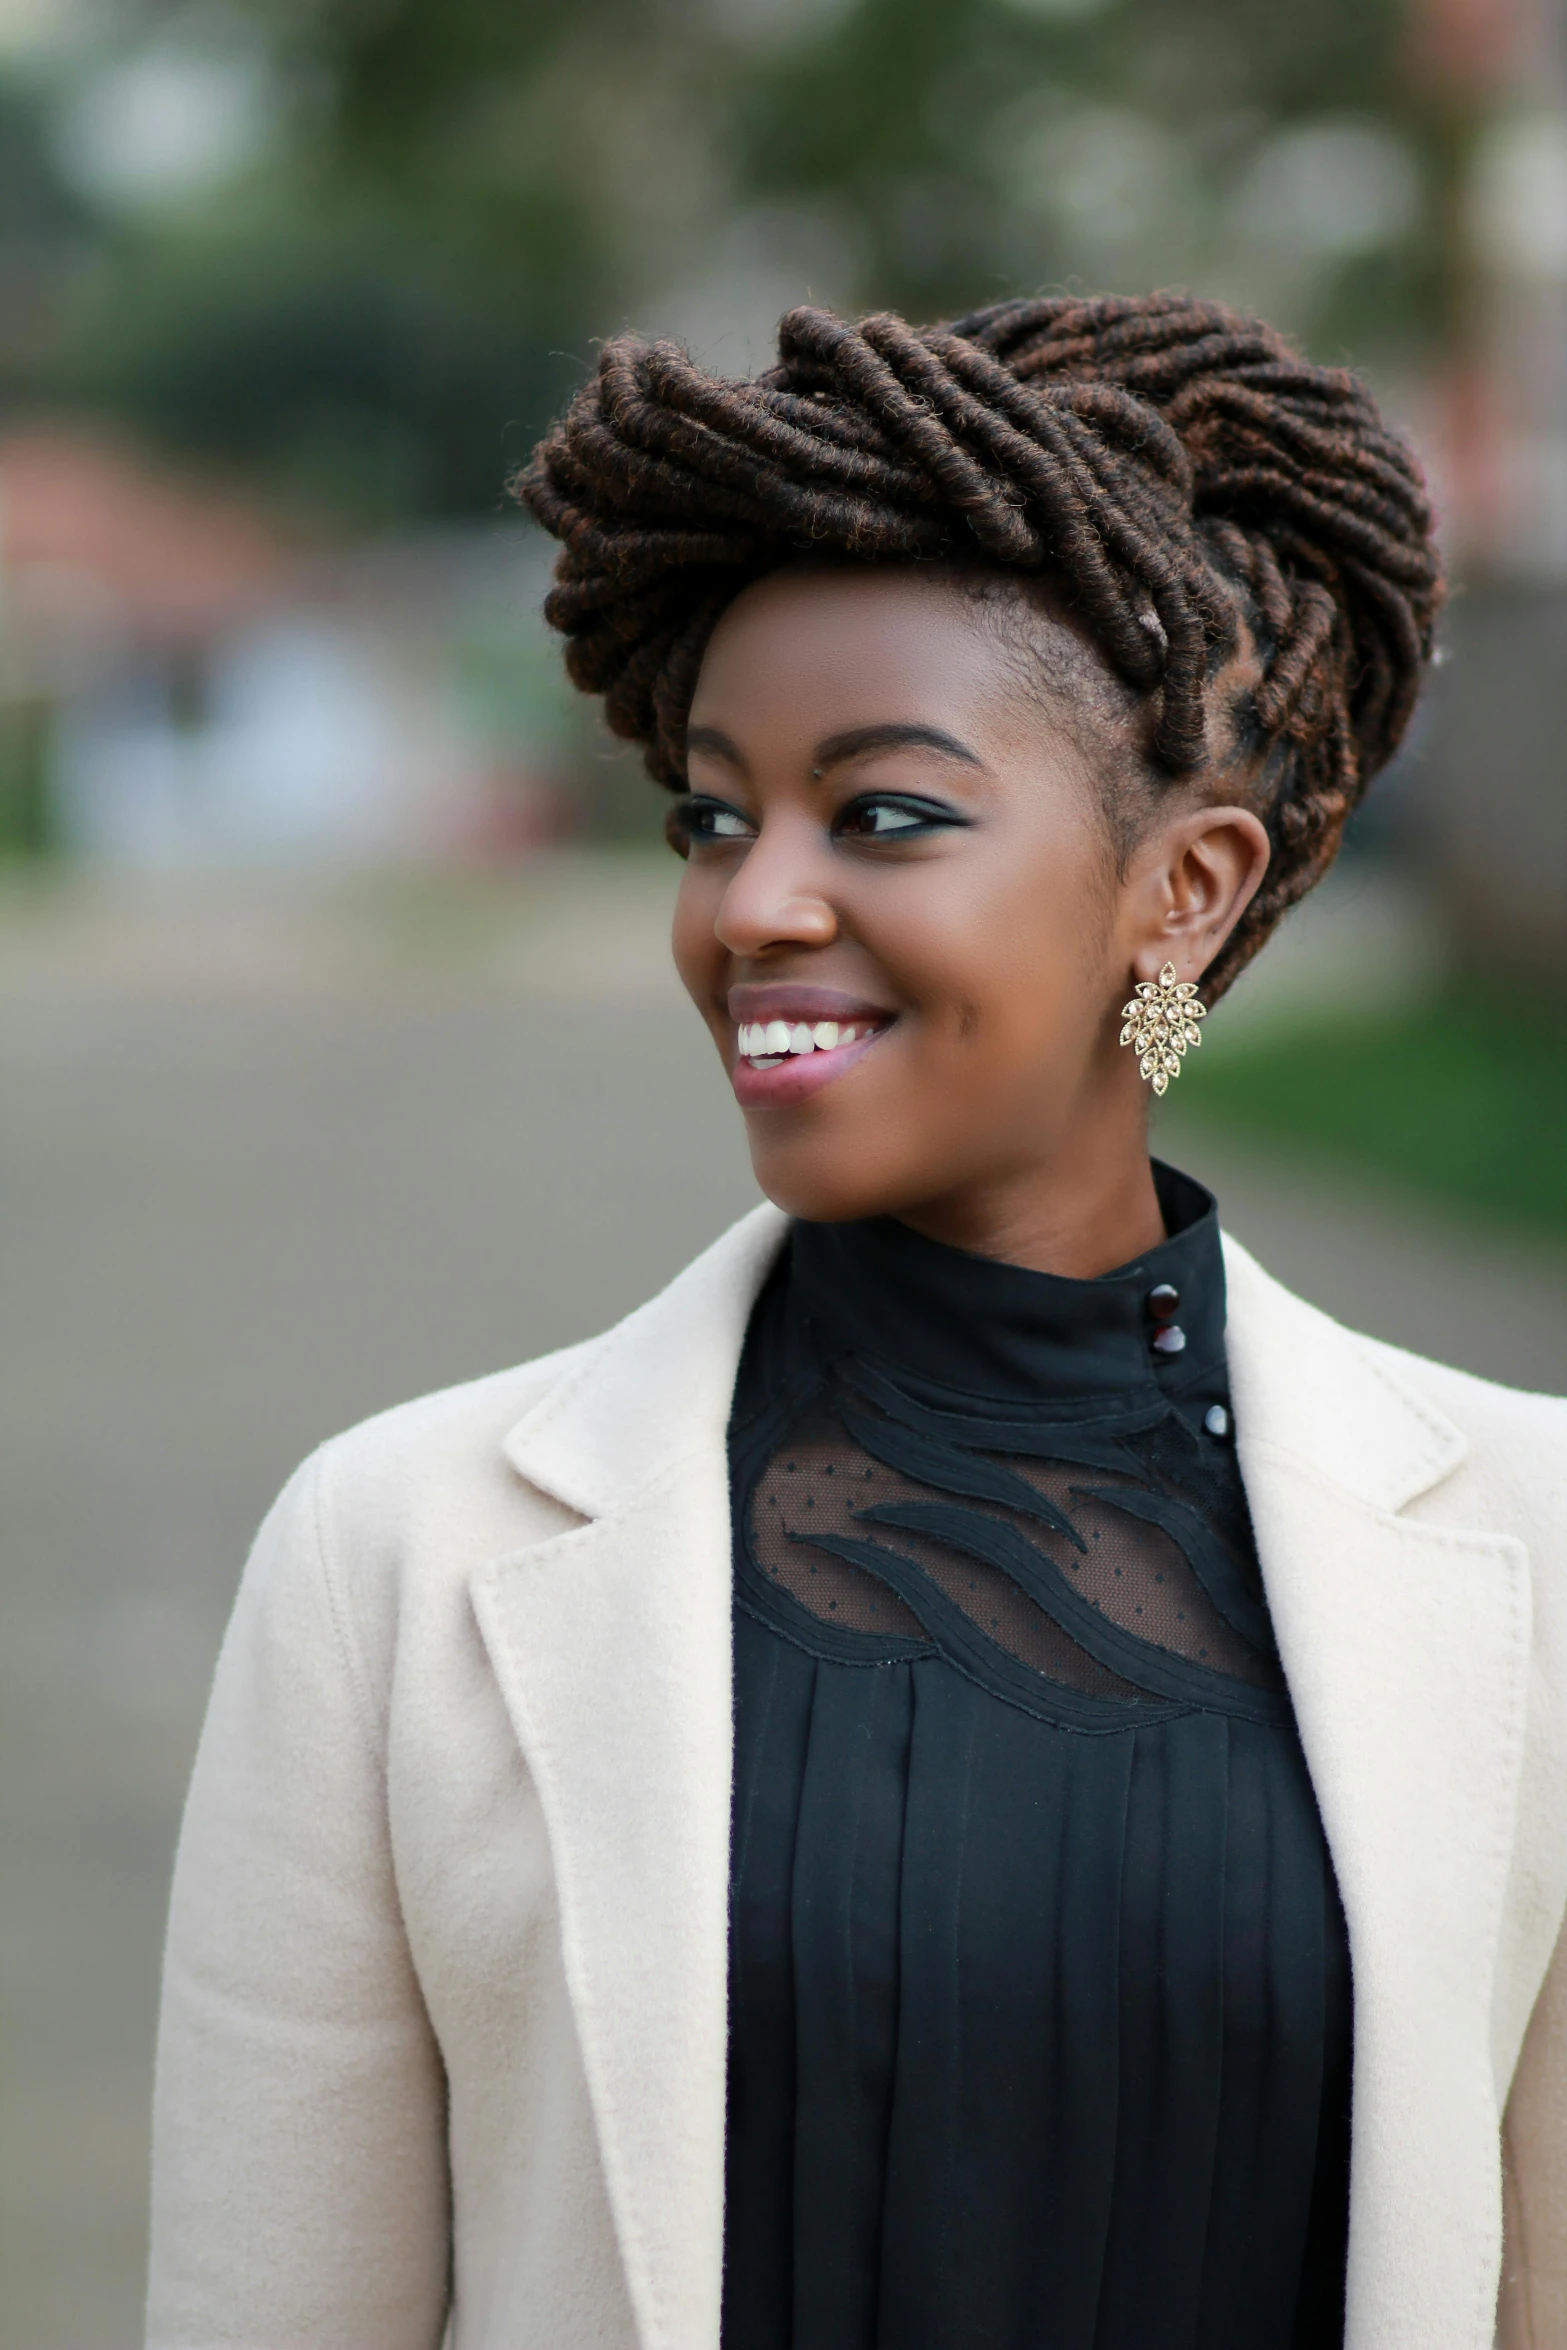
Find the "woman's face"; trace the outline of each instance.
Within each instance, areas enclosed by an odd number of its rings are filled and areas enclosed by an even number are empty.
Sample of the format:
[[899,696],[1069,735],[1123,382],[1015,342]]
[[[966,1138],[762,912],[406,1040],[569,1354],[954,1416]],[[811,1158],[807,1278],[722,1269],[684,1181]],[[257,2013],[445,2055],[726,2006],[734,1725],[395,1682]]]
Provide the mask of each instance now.
[[[772,574],[743,593],[720,620],[703,663],[689,719],[689,797],[671,815],[672,836],[688,855],[673,928],[676,966],[714,1037],[744,1114],[758,1182],[781,1207],[815,1221],[891,1212],[969,1246],[1017,1213],[1017,1198],[1069,1162],[1131,1153],[1146,1175],[1143,1090],[1132,1055],[1117,1046],[1128,987],[1170,959],[1194,979],[1244,904],[1232,868],[1261,869],[1252,835],[1209,870],[1226,815],[1171,795],[1180,812],[1145,836],[1120,876],[1093,763],[1093,729],[1024,685],[1016,652],[957,580],[905,568],[866,568]],[[1056,669],[1069,681],[1095,659],[1062,621],[1039,614],[1028,625],[1058,635]],[[1115,739],[1117,690],[1105,680],[1104,758],[1131,756]]]

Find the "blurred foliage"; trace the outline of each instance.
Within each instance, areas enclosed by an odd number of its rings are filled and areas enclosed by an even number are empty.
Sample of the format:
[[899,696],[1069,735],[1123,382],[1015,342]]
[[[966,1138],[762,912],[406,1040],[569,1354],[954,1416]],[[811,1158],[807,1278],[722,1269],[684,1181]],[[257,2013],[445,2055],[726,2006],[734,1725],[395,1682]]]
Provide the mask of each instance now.
[[[0,86],[0,104],[27,133],[5,171],[7,276],[48,283],[23,332],[0,337],[0,396],[106,408],[189,449],[249,468],[281,495],[364,519],[493,508],[504,474],[591,360],[593,337],[626,322],[685,324],[679,289],[707,285],[714,306],[815,297],[933,315],[1038,287],[1193,283],[1270,310],[1322,355],[1395,365],[1422,352],[1442,314],[1445,126],[1426,119],[1404,65],[1403,12],[1394,0],[1317,0],[1309,11],[1262,0],[573,0],[227,0],[122,0],[107,32]],[[85,202],[49,133],[86,89],[142,56],[200,53],[241,66],[266,97],[271,134],[245,169],[173,203]]]
[[234,233],[116,245],[76,289],[49,380],[55,393],[106,410],[186,457],[248,471],[277,502],[303,517],[330,515],[374,527],[409,514],[493,511],[538,417],[549,414],[581,371],[574,361],[557,357],[506,288],[391,233],[374,219],[332,219],[312,232],[306,218],[283,216]]
[[1546,998],[1516,994],[1488,981],[1454,986],[1425,1005],[1393,1017],[1286,1028],[1188,1060],[1182,1109],[1278,1145],[1320,1165],[1340,1164],[1386,1176],[1410,1191],[1497,1222],[1567,1238],[1567,1042]]
[[[739,147],[755,185],[783,194],[829,194],[844,203],[867,238],[867,276],[879,297],[924,315],[1108,268],[1120,291],[1219,257],[1232,207],[1269,132],[1292,121],[1399,116],[1397,17],[1388,0],[1284,10],[1269,0],[1126,0],[1108,7],[997,5],[995,0],[864,0],[828,31],[750,78],[741,95]],[[1314,285],[1308,326],[1332,337],[1349,285]],[[1411,322],[1418,309],[1418,265],[1401,291]]]
[[8,695],[0,699],[0,864],[14,858],[35,860],[47,856],[56,846],[47,781],[51,716],[47,705],[37,699]]

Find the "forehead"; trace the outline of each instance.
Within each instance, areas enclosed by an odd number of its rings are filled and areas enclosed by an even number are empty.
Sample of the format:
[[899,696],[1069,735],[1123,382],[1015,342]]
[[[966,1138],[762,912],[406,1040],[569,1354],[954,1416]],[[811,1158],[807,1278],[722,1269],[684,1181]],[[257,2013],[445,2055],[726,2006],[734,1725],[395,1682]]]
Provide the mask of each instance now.
[[744,590],[718,620],[703,660],[691,708],[692,724],[718,727],[735,738],[755,727],[807,739],[861,724],[899,721],[928,723],[977,742],[1066,727],[1076,738],[1118,731],[1129,698],[1083,630],[1044,589],[998,578],[965,576],[933,566],[801,566],[771,574]]
[[709,641],[693,702],[693,717],[719,704],[732,711],[752,701],[809,692],[813,717],[845,696],[890,691],[901,700],[972,694],[985,683],[985,651],[955,583],[910,571],[865,568],[786,569],[751,585],[724,611]]

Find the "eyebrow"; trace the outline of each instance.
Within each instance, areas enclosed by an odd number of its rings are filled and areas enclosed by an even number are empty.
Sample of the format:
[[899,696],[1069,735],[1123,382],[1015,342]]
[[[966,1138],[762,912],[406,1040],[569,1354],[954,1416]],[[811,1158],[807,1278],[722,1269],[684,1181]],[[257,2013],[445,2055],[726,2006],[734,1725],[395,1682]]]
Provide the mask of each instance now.
[[[959,739],[938,728],[916,723],[882,723],[851,729],[825,739],[814,748],[813,764],[819,771],[883,751],[914,748],[931,750],[977,768],[985,764],[977,753]],[[717,757],[744,774],[749,765],[736,743],[719,728],[700,726],[689,729],[686,750]]]
[[742,773],[747,772],[747,763],[738,746],[722,730],[709,726],[688,728],[686,743],[687,754],[700,752],[719,758]]
[[877,752],[910,748],[930,749],[974,767],[984,766],[978,754],[962,741],[940,729],[920,724],[887,723],[852,729],[826,739],[815,748],[814,763],[820,770]]

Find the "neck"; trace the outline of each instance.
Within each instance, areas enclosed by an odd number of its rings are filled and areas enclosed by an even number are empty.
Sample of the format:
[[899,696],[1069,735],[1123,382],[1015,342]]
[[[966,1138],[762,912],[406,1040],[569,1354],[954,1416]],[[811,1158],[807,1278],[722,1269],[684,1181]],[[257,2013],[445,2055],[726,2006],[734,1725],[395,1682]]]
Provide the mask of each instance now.
[[1121,1266],[1159,1244],[1166,1236],[1146,1145],[1146,1133],[1140,1119],[1130,1147],[1126,1135],[1102,1138],[1097,1147],[1065,1149],[1046,1164],[965,1188],[942,1198],[899,1211],[899,1219],[927,1237],[970,1252],[1032,1270],[1088,1280]]

